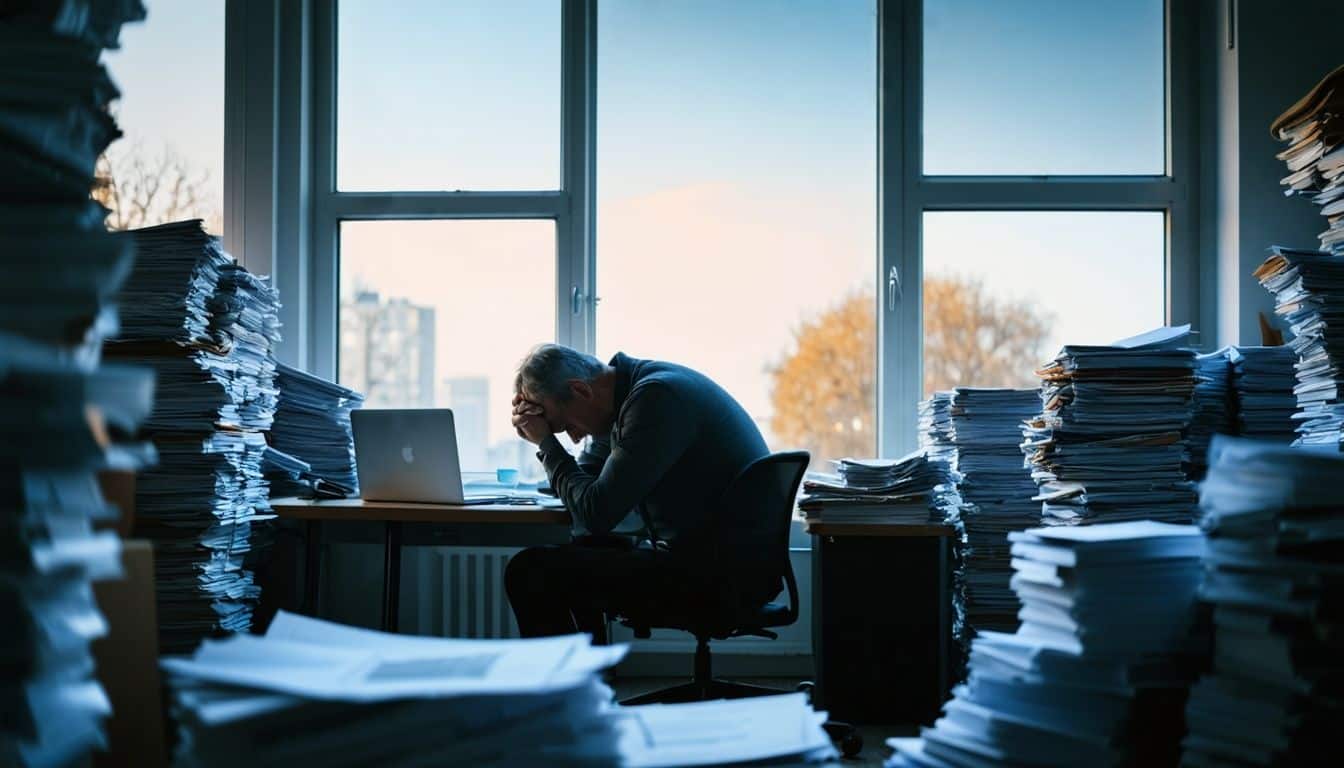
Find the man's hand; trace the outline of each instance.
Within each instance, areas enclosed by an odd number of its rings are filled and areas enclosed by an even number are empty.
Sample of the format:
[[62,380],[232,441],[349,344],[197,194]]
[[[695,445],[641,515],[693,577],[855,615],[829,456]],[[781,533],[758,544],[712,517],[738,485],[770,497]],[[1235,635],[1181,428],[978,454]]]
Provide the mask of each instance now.
[[548,436],[552,434],[551,428],[544,415],[544,408],[539,404],[524,398],[520,395],[515,395],[512,402],[512,423],[519,437],[534,444],[539,444]]

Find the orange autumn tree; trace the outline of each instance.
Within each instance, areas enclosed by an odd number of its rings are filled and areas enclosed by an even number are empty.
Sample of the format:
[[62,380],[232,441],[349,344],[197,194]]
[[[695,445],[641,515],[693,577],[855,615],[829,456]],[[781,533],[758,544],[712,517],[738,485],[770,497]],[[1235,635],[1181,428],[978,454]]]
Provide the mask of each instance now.
[[[807,446],[813,453],[813,465],[821,469],[821,462],[839,457],[873,455],[876,446],[875,419],[876,353],[875,298],[870,292],[855,292],[796,330],[794,351],[769,370],[772,380],[772,431],[781,445]],[[978,279],[936,276],[924,280],[924,385],[925,393],[960,386],[1034,387],[1039,383],[1032,370],[1044,359],[1048,318],[1026,302],[1000,300],[989,295]]]

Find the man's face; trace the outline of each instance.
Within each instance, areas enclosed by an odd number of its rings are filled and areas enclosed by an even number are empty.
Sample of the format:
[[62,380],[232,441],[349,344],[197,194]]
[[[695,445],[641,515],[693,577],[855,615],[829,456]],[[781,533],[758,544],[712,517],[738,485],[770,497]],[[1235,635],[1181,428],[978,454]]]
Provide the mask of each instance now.
[[610,430],[612,419],[611,407],[600,402],[600,396],[585,382],[575,380],[570,382],[570,398],[563,402],[549,396],[541,398],[540,403],[544,410],[544,417],[553,433],[565,432],[575,444],[587,436],[604,434]]

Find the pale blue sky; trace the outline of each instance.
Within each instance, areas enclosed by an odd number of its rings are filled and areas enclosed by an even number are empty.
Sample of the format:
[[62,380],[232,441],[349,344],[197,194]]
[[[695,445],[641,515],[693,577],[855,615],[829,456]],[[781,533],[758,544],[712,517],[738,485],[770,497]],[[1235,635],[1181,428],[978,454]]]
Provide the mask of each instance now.
[[[876,271],[876,22],[872,0],[600,0],[599,7],[598,116],[598,351],[665,357],[700,367],[723,382],[763,423],[769,415],[767,366],[789,352],[793,329],[852,291],[871,287]],[[345,189],[547,189],[559,184],[559,0],[342,0],[338,179]],[[930,172],[1160,173],[1163,166],[1161,0],[927,0],[924,146]],[[1031,301],[1058,320],[1043,357],[1067,342],[1103,342],[1161,324],[1163,288],[1162,220],[1159,214],[931,214],[925,219],[926,271],[976,274],[1000,297]],[[511,375],[499,362],[525,350],[502,349],[488,329],[509,323],[508,346],[552,337],[553,291],[539,290],[525,313],[509,313],[497,268],[474,270],[462,254],[482,252],[481,231],[528,250],[543,247],[526,224],[513,231],[443,227],[421,227],[388,234],[383,254],[367,236],[342,275],[345,291],[358,283],[442,308],[438,333],[440,376],[487,375],[494,409],[503,408]],[[124,31],[125,51],[107,59],[125,93],[120,115],[127,134],[152,149],[169,144],[222,183],[223,0],[148,0],[149,22]],[[462,324],[463,303],[491,321]]]

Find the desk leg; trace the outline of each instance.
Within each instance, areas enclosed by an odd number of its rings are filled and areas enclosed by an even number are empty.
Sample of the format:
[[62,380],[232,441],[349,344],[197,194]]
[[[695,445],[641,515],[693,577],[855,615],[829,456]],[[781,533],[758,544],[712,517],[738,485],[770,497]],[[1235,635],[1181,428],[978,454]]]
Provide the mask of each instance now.
[[385,523],[384,580],[384,589],[382,605],[382,630],[389,632],[397,632],[399,627],[399,604],[402,532],[400,522],[389,521]]
[[937,540],[938,552],[938,619],[937,630],[938,696],[940,703],[946,700],[950,687],[950,648],[952,632],[951,619],[951,589],[950,556],[951,538],[940,536]]
[[321,558],[321,521],[314,519],[306,520],[305,531],[305,566],[303,608],[304,614],[315,617],[318,615],[318,604],[320,592]]

